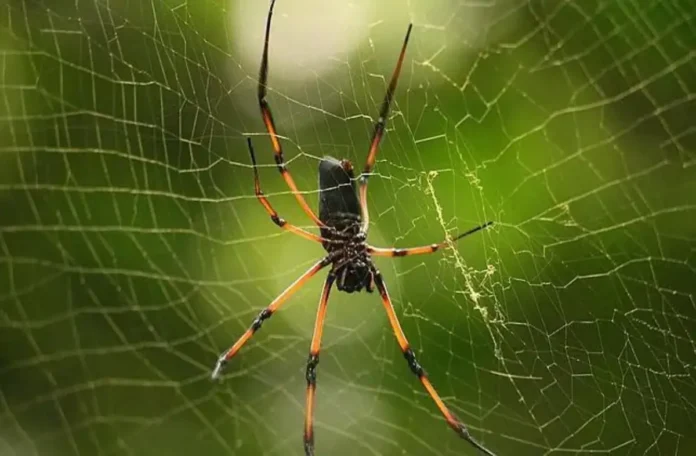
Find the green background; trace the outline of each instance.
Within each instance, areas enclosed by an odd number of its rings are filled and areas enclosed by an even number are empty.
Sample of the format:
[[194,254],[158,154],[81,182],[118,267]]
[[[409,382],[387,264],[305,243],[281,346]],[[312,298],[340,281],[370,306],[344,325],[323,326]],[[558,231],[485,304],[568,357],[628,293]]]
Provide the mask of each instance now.
[[[386,278],[409,341],[444,399],[486,445],[500,455],[535,455],[552,453],[693,454],[696,449],[696,286],[696,25],[694,1],[587,1],[471,2],[407,3],[386,7],[356,51],[330,61],[335,70],[269,94],[293,174],[313,207],[317,202],[315,168],[324,153],[351,159],[360,169],[367,153],[371,126],[396,57],[403,15],[415,21],[412,40],[370,189],[371,242],[381,246],[427,244],[491,219],[497,225],[433,256],[375,260]],[[242,60],[231,29],[238,5],[219,2],[4,2],[0,8],[0,455],[301,455],[305,362],[322,280],[317,277],[272,318],[229,366],[222,383],[209,380],[216,357],[242,333],[258,311],[322,255],[321,247],[277,230],[254,197],[244,135],[254,135],[263,186],[282,216],[303,226],[310,225],[275,170],[253,93],[258,63]],[[377,295],[332,294],[318,375],[316,426],[317,455],[447,455],[475,453],[448,428],[401,358]],[[303,16],[302,7],[278,0],[276,22],[288,27]],[[263,14],[248,18],[262,35]]]

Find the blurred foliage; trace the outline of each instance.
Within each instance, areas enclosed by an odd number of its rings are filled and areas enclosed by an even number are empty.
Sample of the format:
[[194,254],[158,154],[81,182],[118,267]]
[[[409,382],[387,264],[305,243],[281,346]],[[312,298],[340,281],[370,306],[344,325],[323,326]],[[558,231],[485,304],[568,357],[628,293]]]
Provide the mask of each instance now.
[[[444,1],[410,6],[415,32],[370,190],[373,244],[402,246],[426,244],[492,218],[497,226],[434,256],[379,261],[411,344],[447,403],[497,454],[534,455],[550,453],[691,454],[696,446],[696,365],[694,284],[696,269],[696,101],[696,22],[693,1],[499,1],[484,5]],[[304,399],[304,365],[322,279],[315,279],[272,318],[230,365],[221,384],[209,379],[216,357],[249,325],[255,314],[322,254],[321,248],[276,230],[254,197],[244,135],[254,135],[264,189],[285,219],[309,224],[275,170],[254,96],[257,61],[248,63],[235,40],[235,24],[252,20],[261,38],[264,16],[240,17],[238,5],[219,2],[4,2],[0,10],[0,455],[300,454]],[[440,455],[474,453],[450,431],[401,358],[376,295],[332,295],[318,378],[317,454]],[[366,154],[372,123],[396,55],[387,7],[401,12],[407,4],[388,3],[354,54],[337,56],[333,71],[286,87],[271,63],[270,98],[294,176],[312,204],[316,204],[316,167],[322,154],[348,157],[360,168]],[[279,1],[276,23],[294,24],[311,5]]]

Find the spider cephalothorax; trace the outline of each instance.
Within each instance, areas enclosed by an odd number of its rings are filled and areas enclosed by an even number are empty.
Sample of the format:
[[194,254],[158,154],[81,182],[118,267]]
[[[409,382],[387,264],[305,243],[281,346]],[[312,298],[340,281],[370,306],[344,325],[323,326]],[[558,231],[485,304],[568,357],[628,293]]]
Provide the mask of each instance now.
[[366,236],[362,233],[352,236],[342,236],[343,232],[338,231],[341,234],[334,237],[330,241],[323,244],[324,248],[329,252],[329,256],[332,261],[332,266],[331,273],[336,276],[336,286],[339,291],[343,291],[348,293],[359,292],[364,288],[368,292],[373,292],[373,285],[374,281],[372,269],[374,267],[367,249]]
[[[371,259],[372,256],[396,257],[433,253],[447,242],[412,248],[379,248],[371,246],[366,241],[369,219],[367,204],[367,181],[374,165],[379,144],[383,134],[390,105],[404,58],[411,29],[409,25],[399,58],[380,109],[379,117],[374,126],[373,136],[365,166],[359,180],[361,188],[357,189],[351,161],[325,157],[319,163],[319,217],[315,214],[299,191],[285,164],[281,144],[266,97],[266,84],[268,73],[268,51],[270,28],[274,1],[272,0],[266,23],[266,32],[259,77],[258,100],[263,120],[270,137],[278,169],[303,210],[320,229],[321,237],[287,222],[279,216],[261,190],[252,143],[247,140],[254,170],[255,193],[273,222],[283,229],[321,244],[329,254],[316,263],[259,313],[245,333],[219,357],[212,376],[217,378],[225,365],[279,308],[290,296],[322,269],[331,265],[331,270],[326,278],[320,300],[306,367],[306,407],[303,439],[305,455],[314,456],[314,435],[313,420],[320,346],[330,291],[335,282],[339,290],[351,293],[365,289],[369,292],[376,286],[398,344],[411,371],[419,380],[453,430],[477,449],[490,456],[495,456],[471,436],[467,428],[446,406],[431,383],[425,371],[419,363],[399,323],[384,281]],[[450,241],[455,241],[489,226],[489,222],[461,234]]]
[[331,273],[336,276],[336,286],[339,291],[343,291],[349,293],[358,292],[365,288],[367,292],[373,292],[373,285],[374,281],[373,270],[374,266],[367,251],[367,246],[362,235],[362,240],[358,239],[353,239],[344,241],[340,241],[328,249],[333,253]]

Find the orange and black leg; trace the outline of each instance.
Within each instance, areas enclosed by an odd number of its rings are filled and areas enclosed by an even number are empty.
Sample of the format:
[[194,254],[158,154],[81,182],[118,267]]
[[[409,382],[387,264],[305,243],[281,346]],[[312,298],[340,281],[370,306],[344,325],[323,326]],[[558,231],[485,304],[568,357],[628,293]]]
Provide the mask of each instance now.
[[296,226],[289,223],[278,215],[264,194],[260,187],[260,183],[254,151],[251,138],[247,138],[247,143],[252,162],[254,174],[254,183],[255,193],[258,199],[263,206],[273,222],[278,226],[283,229],[296,234],[304,238],[321,243],[327,241],[322,237],[306,231]]
[[[368,245],[367,250],[372,256],[398,257],[433,253],[447,245],[447,241],[443,241],[443,242],[426,246],[422,246],[410,248],[379,248]],[[493,224],[494,222],[491,221],[460,234],[453,239],[452,242],[456,242],[461,239],[484,229]]]
[[407,46],[412,28],[412,24],[409,24],[399,57],[381,106],[378,119],[374,126],[373,134],[369,151],[365,166],[359,181],[360,183],[359,194],[363,223],[362,228],[363,232],[367,232],[369,223],[369,213],[367,203],[367,186],[369,175],[372,171],[376,158],[380,142],[383,136],[391,103],[397,84],[404,59]]
[[325,282],[318,309],[306,369],[306,378],[307,382],[306,401],[304,432],[304,447],[306,456],[314,456],[314,441],[313,422],[316,387],[316,370],[319,360],[319,353],[330,290],[335,280],[334,272],[330,272]]
[[215,368],[212,374],[213,379],[219,377],[225,365],[261,327],[264,321],[272,316],[274,312],[278,310],[292,294],[300,288],[312,277],[323,268],[327,266],[331,263],[331,256],[327,257],[318,262],[303,274],[292,284],[287,288],[264,309],[256,317],[249,328],[245,332],[234,344],[219,357]]
[[269,134],[274,151],[276,164],[282,176],[298,202],[306,214],[319,226],[325,226],[314,213],[298,189],[286,165],[284,160],[282,147],[273,118],[270,106],[267,100],[268,58],[270,28],[275,0],[272,0],[267,19],[264,46],[261,64],[259,74],[259,81],[257,93],[260,108],[264,124]]
[[459,436],[467,441],[473,446],[483,453],[489,456],[495,456],[495,454],[486,448],[472,437],[466,425],[461,422],[446,406],[429,380],[425,371],[418,362],[401,327],[388,294],[386,286],[379,271],[375,269],[373,270],[375,283],[379,292],[391,326],[396,337],[397,341],[410,369],[418,378],[445,418],[448,424]]

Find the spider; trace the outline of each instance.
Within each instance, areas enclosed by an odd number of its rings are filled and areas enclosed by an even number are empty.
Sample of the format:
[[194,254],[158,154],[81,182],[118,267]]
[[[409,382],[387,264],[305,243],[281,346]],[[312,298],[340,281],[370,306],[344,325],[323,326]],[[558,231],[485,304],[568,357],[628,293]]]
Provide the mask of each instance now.
[[[213,379],[218,378],[226,364],[261,327],[264,322],[280,309],[287,299],[323,268],[331,266],[323,287],[318,309],[306,367],[306,404],[303,442],[306,456],[314,456],[314,436],[313,421],[317,380],[316,371],[319,360],[320,346],[330,291],[335,282],[337,290],[351,293],[365,290],[371,293],[376,285],[397,341],[411,371],[415,374],[450,426],[458,435],[487,456],[496,456],[471,436],[467,427],[446,406],[431,383],[425,371],[417,360],[401,327],[381,274],[372,261],[371,256],[396,257],[433,253],[447,245],[446,241],[430,245],[411,248],[379,248],[366,243],[369,220],[367,201],[367,183],[375,162],[379,144],[384,132],[388,113],[403,62],[412,27],[410,23],[376,123],[366,163],[359,180],[358,191],[351,161],[325,157],[319,163],[319,217],[315,214],[299,191],[284,161],[282,148],[267,98],[268,56],[270,29],[275,1],[272,0],[267,16],[264,46],[260,68],[257,95],[263,121],[270,137],[278,169],[300,206],[320,229],[320,236],[291,224],[279,216],[261,190],[255,155],[251,139],[247,137],[247,145],[253,166],[255,194],[272,220],[278,227],[315,242],[321,243],[328,254],[310,268],[260,312],[246,331],[230,348],[221,354],[212,374]],[[492,221],[455,236],[456,241],[490,226]]]

